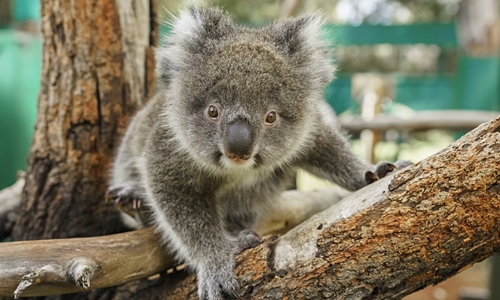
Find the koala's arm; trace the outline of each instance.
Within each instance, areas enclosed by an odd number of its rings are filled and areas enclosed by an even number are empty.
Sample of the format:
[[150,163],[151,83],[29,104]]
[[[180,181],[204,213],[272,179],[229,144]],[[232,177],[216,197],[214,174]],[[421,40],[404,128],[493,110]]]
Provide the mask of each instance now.
[[317,130],[312,141],[299,164],[300,167],[317,176],[330,180],[351,191],[357,190],[385,176],[394,170],[403,168],[412,164],[411,162],[402,160],[391,163],[383,161],[376,165],[372,165],[356,156],[352,151],[346,137],[342,133],[334,112],[328,104],[322,103],[318,108],[320,112],[321,120]]
[[366,172],[374,170],[374,167],[356,156],[351,150],[345,137],[341,134],[337,128],[332,125],[327,124],[323,124],[316,133],[312,144],[298,166],[315,175],[332,181],[349,190],[353,191],[361,188],[365,186],[369,183],[366,179]]
[[146,225],[150,225],[147,208],[140,205],[144,198],[145,193],[139,168],[141,155],[144,151],[144,147],[160,110],[161,103],[158,99],[158,94],[146,104],[133,118],[129,125],[118,150],[115,160],[111,167],[109,186],[106,196],[108,200],[113,200],[119,205],[122,211],[121,216],[125,226],[131,229],[136,229]]
[[237,294],[238,284],[233,270],[234,264],[233,253],[236,247],[236,239],[230,236],[225,229],[223,214],[214,192],[214,188],[217,184],[216,180],[211,180],[205,175],[200,174],[201,170],[191,169],[185,169],[185,166],[191,164],[188,155],[175,148],[177,143],[168,133],[164,126],[155,126],[150,141],[148,142],[145,160],[146,186],[147,197],[155,215],[157,227],[176,253],[188,263],[197,272],[199,284],[198,283],[200,299],[222,299],[223,292],[233,295]]

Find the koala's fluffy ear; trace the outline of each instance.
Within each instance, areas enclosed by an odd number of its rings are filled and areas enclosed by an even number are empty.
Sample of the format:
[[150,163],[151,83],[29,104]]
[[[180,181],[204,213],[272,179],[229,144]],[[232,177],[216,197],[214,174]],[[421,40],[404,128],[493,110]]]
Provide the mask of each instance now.
[[322,16],[315,14],[295,18],[282,20],[270,25],[269,29],[275,44],[290,60],[292,64],[298,68],[312,83],[321,85],[323,87],[327,85],[333,78],[335,69],[332,59],[332,52],[329,44],[322,36],[322,29],[323,21]]
[[229,35],[234,31],[234,24],[231,18],[218,8],[196,7],[192,6],[180,12],[179,16],[172,21],[171,26],[171,30],[166,40],[166,45],[158,49],[156,53],[157,66],[156,71],[158,77],[169,79],[177,72],[188,67],[197,60],[210,53],[220,41]]

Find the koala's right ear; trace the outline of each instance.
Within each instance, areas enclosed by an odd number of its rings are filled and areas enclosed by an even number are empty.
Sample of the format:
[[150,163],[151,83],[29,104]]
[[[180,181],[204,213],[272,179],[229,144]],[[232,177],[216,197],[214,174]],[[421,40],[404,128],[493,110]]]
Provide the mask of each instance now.
[[291,63],[295,65],[297,69],[303,72],[304,77],[313,84],[323,88],[333,79],[335,67],[332,61],[331,50],[328,41],[323,38],[322,27],[324,21],[320,14],[311,14],[299,17],[280,20],[270,25],[267,29],[272,37],[276,46],[288,57]]
[[172,21],[170,33],[166,38],[166,45],[160,48],[156,52],[156,72],[157,76],[168,80],[177,73],[188,68],[194,64],[202,62],[203,58],[210,54],[220,42],[233,32],[235,27],[231,18],[221,10],[217,8],[197,7],[192,6],[180,12],[179,16]]

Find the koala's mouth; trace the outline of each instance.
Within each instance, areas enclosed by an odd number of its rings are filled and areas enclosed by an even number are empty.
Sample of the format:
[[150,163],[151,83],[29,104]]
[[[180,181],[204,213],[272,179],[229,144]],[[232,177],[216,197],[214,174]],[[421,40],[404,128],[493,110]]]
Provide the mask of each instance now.
[[221,157],[225,162],[225,164],[229,163],[230,165],[243,166],[253,165],[254,164],[254,160],[253,155],[249,154],[239,155],[226,151],[225,153],[221,155]]
[[251,158],[251,154],[247,154],[239,155],[226,151],[225,154],[225,156],[235,163],[238,164],[244,164]]
[[248,159],[234,158],[230,158],[230,161],[238,165],[243,165],[247,163]]
[[234,169],[254,167],[258,165],[258,163],[262,160],[259,154],[254,154],[236,155],[225,152],[216,152],[214,159],[216,163],[227,169]]
[[214,162],[218,165],[225,169],[229,170],[248,169],[246,170],[254,169],[258,169],[263,166],[263,160],[262,156],[258,153],[251,155],[248,159],[244,159],[238,158],[231,159],[222,152],[218,152],[214,156]]

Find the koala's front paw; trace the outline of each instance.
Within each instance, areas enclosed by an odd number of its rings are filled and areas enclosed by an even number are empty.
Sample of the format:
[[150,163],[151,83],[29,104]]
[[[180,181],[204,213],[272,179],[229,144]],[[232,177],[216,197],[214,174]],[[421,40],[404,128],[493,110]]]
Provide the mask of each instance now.
[[202,269],[198,271],[198,293],[200,300],[219,300],[236,298],[238,294],[239,285],[234,273],[232,264],[220,266],[209,269]]
[[112,186],[108,188],[106,195],[106,201],[112,200],[122,213],[122,221],[124,222],[125,226],[131,229],[136,229],[146,225],[151,225],[151,220],[149,210],[144,206],[141,205],[144,198],[144,190],[138,185],[131,183],[126,183]]
[[372,183],[384,177],[389,173],[397,169],[401,169],[412,164],[412,163],[408,161],[404,161],[400,160],[402,161],[397,161],[394,163],[383,162],[379,163],[376,167],[375,172],[369,171],[368,170],[365,174],[365,179],[368,184]]
[[106,193],[106,200],[111,200],[126,210],[129,209],[136,209],[140,208],[142,201],[143,197],[143,193],[142,189],[135,185],[129,184],[120,184],[109,187]]
[[244,230],[239,233],[238,239],[238,243],[236,248],[235,253],[239,253],[247,249],[255,247],[261,243],[261,240],[257,233],[251,230]]

